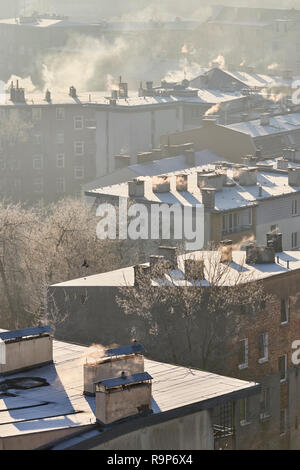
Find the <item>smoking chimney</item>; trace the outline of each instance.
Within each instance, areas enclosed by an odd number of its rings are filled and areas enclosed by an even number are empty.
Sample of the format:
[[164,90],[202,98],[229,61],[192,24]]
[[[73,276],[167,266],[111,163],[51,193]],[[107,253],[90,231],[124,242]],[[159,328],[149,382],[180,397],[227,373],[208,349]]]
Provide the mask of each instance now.
[[282,237],[283,239],[282,233],[280,233],[276,231],[272,232],[267,233],[266,238],[267,236],[267,245],[268,247],[272,247],[274,249],[275,253],[281,253],[283,250],[282,241]]
[[128,374],[144,373],[144,349],[142,345],[134,343],[133,345],[106,350],[104,356],[92,361],[92,360],[88,358],[88,362],[84,364],[83,368],[84,374],[84,394],[91,396],[95,395],[96,383],[109,378],[118,376],[123,370]]

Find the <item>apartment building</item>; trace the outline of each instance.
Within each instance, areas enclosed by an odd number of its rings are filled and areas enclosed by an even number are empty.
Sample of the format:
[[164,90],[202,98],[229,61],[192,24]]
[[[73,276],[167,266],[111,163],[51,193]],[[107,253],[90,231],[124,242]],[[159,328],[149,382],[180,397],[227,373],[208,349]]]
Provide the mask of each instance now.
[[35,202],[42,200],[47,203],[68,195],[76,196],[80,194],[81,184],[94,178],[96,165],[95,158],[96,153],[95,138],[95,118],[92,109],[85,106],[91,96],[82,94],[78,96],[75,88],[71,87],[65,94],[54,94],[49,91],[45,93],[28,93],[17,84],[12,84],[8,93],[4,95],[5,100],[0,106],[1,149],[0,158],[1,175],[0,180],[0,191],[1,197],[5,197],[14,201]]
[[250,66],[255,65],[259,67],[262,73],[276,73],[276,69],[289,70],[299,73],[299,43],[298,30],[300,18],[300,10],[292,9],[275,9],[243,7],[217,6],[214,10],[212,16],[205,24],[205,31],[213,51],[217,45],[222,44],[222,49],[216,49],[219,54],[225,54],[227,64],[235,64],[237,69],[236,57],[240,57],[240,62]]
[[[243,243],[256,240],[260,244],[264,244],[266,233],[279,230],[283,237],[283,246],[285,250],[298,250],[300,241],[299,222],[300,214],[299,210],[300,184],[298,163],[290,163],[282,157],[274,162],[260,162],[253,156],[244,157],[239,165],[226,162],[217,162],[217,156],[212,154],[210,159],[202,160],[210,153],[181,149],[185,155],[178,157],[172,157],[152,163],[142,164],[131,167],[133,171],[126,174],[131,180],[120,179],[120,184],[115,184],[121,173],[112,174],[110,178],[99,180],[104,186],[106,181],[109,186],[96,188],[89,184],[85,192],[87,200],[91,199],[96,206],[105,201],[117,205],[120,197],[143,204],[148,207],[157,205],[165,216],[171,216],[178,205],[183,213],[186,206],[194,209],[198,206],[204,206],[204,247],[212,243],[218,243],[228,236],[238,246]],[[178,244],[186,241],[184,237],[177,241],[171,226],[171,242]],[[163,212],[166,204],[171,213]],[[179,147],[173,146],[171,152]],[[151,228],[151,219],[148,224]],[[175,171],[169,171],[173,167]]]
[[[237,281],[241,286],[260,281],[269,298],[258,305],[241,305],[238,300],[232,312],[239,328],[234,330],[219,320],[216,324],[223,330],[223,336],[216,331],[213,349],[218,351],[217,359],[211,357],[210,370],[244,380],[256,381],[262,384],[261,396],[256,404],[246,399],[239,402],[236,412],[236,448],[259,449],[299,449],[299,430],[298,423],[300,406],[297,392],[299,385],[299,371],[294,356],[294,341],[298,341],[299,321],[299,287],[300,259],[298,251],[282,251],[280,234],[273,234],[272,239],[268,238],[268,245],[261,246],[253,244],[248,245],[245,251],[232,251],[230,241],[221,246],[220,252],[208,251],[186,254],[177,258],[175,249],[163,247],[159,250],[159,260],[165,259],[176,263],[174,270],[167,268],[164,276],[150,280],[152,288],[158,289],[164,285],[176,288],[196,286],[188,277],[188,262],[198,260],[203,264],[203,276],[197,285],[209,290],[216,268],[220,274],[218,281],[223,289],[236,289]],[[116,300],[122,289],[138,288],[137,277],[148,268],[155,269],[158,256],[152,256],[149,263],[145,264],[141,272],[136,266],[70,281],[50,287],[49,294],[58,306],[70,312],[70,317],[56,333],[60,336],[79,341],[103,341],[103,336],[112,337],[115,323],[119,325],[116,339],[120,342],[128,341],[132,332],[149,349],[153,339],[146,331],[145,319],[135,314],[125,315]],[[189,363],[198,368],[203,358],[197,355],[201,349],[194,347],[192,357],[188,347],[184,320],[176,315],[172,324],[172,340],[176,346],[176,357],[181,364]],[[151,352],[153,359],[167,361],[173,350],[166,341],[165,334],[155,337],[156,350]],[[200,344],[196,327],[188,338],[193,344]],[[202,312],[203,321],[207,328],[205,312]],[[219,263],[224,259],[223,255],[227,257],[225,265]],[[85,331],[80,330],[83,321],[85,325]],[[78,300],[85,295],[84,304]],[[155,320],[160,322],[159,315]]]
[[117,169],[115,162],[115,156],[119,155],[130,156],[130,164],[137,164],[137,154],[143,152],[150,152],[159,148],[161,136],[199,127],[205,114],[211,107],[223,103],[229,106],[228,111],[228,116],[237,109],[247,109],[248,98],[239,93],[227,93],[218,91],[193,89],[189,85],[189,81],[185,80],[181,83],[172,83],[162,82],[161,86],[155,88],[152,82],[147,82],[145,87],[141,84],[137,95],[128,91],[128,84],[121,81],[112,91],[111,95],[97,104],[91,104],[96,114],[97,126],[97,176],[102,176]]

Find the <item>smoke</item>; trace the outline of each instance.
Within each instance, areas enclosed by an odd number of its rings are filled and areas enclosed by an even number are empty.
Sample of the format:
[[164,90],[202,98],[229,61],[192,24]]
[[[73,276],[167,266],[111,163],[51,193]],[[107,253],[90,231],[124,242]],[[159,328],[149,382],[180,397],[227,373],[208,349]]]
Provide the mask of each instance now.
[[42,77],[44,89],[52,89],[56,91],[66,91],[72,84],[81,91],[102,90],[107,86],[112,89],[113,85],[113,80],[109,71],[114,69],[114,65],[119,62],[129,47],[123,39],[117,38],[112,44],[106,40],[99,40],[94,38],[81,35],[72,35],[69,40],[65,49],[61,52],[53,52],[45,56],[43,62]]
[[273,63],[271,64],[266,68],[270,71],[274,71],[278,69],[279,68],[279,64],[277,63]]
[[194,62],[189,63],[188,59],[181,59],[179,65],[178,69],[168,71],[166,75],[164,76],[163,80],[170,82],[180,82],[184,79],[191,80],[203,74],[207,70],[198,63]]
[[108,349],[117,348],[118,346],[117,344],[113,344],[109,346],[104,346],[100,344],[93,344],[86,350],[81,360],[82,364],[86,363],[91,364],[97,363],[106,357],[106,350]]
[[13,82],[15,86],[17,81],[19,82],[19,86],[26,89],[26,92],[30,92],[29,93],[37,91],[38,89],[33,83],[31,77],[27,76],[29,77],[22,78],[16,75],[11,75],[5,86],[6,91],[10,87],[12,82]]
[[224,69],[225,69],[226,61],[224,56],[223,55],[219,55],[209,63],[209,67],[214,67],[219,66],[219,68]]
[[219,112],[221,108],[221,104],[219,103],[217,104],[212,106],[211,108],[206,111],[205,116],[213,115],[218,113]]

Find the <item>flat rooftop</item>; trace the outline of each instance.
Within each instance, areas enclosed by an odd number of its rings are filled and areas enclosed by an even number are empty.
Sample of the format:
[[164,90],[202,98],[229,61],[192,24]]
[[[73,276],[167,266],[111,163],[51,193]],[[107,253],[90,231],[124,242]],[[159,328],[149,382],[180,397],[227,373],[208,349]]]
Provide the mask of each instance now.
[[[185,280],[184,267],[184,261],[187,259],[204,260],[205,266],[204,272],[206,281],[202,281],[201,285],[209,285],[212,281],[215,285],[226,286],[233,286],[244,283],[261,280],[293,271],[300,270],[300,251],[286,251],[275,255],[279,257],[279,263],[250,265],[246,264],[246,251],[233,251],[233,262],[228,265],[224,265],[220,263],[220,253],[216,251],[200,251],[178,256],[178,262],[179,266],[177,270],[171,271],[161,279],[152,281],[153,286],[165,285],[174,286],[189,286],[193,287],[199,285],[199,283]],[[51,286],[53,287],[65,288],[80,287],[134,287],[134,266],[68,281]],[[289,261],[289,270],[287,267],[287,261]]]
[[[178,103],[192,103],[200,105],[211,105],[224,102],[234,101],[238,99],[245,99],[245,96],[238,92],[230,93],[221,92],[217,90],[197,90],[197,96],[176,96],[176,91],[170,96],[163,95],[148,96],[142,97],[138,96],[138,92],[133,91],[129,91],[129,95],[127,99],[116,99],[116,105],[110,105],[110,99],[111,91],[90,91],[84,92],[77,90],[77,97],[72,99],[67,88],[65,91],[50,89],[51,95],[51,104],[45,100],[45,92],[39,91],[25,91],[26,103],[17,103],[11,101],[9,91],[6,92],[4,102],[1,103],[1,106],[7,106],[22,107],[32,105],[42,106],[65,105],[75,105],[73,104],[110,106],[114,109],[121,108],[162,105]],[[70,51],[71,54],[77,51]],[[22,82],[19,86],[22,87]]]
[[[281,171],[264,171],[257,166],[257,185],[242,186],[237,182],[233,180],[233,170],[229,168],[227,172],[227,186],[223,186],[222,190],[215,193],[215,211],[227,211],[242,208],[251,207],[264,200],[282,196],[295,194],[300,192],[300,187],[290,186],[288,180],[288,172],[283,170]],[[215,167],[214,163],[207,163],[198,167],[168,172],[168,171],[159,173],[170,177],[170,191],[163,193],[154,193],[152,185],[152,177],[148,176],[137,178],[145,181],[145,190],[144,197],[135,197],[140,201],[149,201],[157,203],[177,204],[184,206],[193,206],[202,204],[202,195],[197,183],[197,172],[205,170],[214,172]],[[129,197],[128,182],[116,184],[106,187],[102,187],[89,190],[85,193],[89,196],[95,196],[106,195],[122,197]],[[188,178],[188,191],[179,193],[176,189],[176,175],[186,174]],[[258,184],[262,187],[262,192],[260,197]]]
[[[8,389],[9,393],[16,396],[6,396],[0,395],[0,437],[16,436],[20,435],[80,426],[94,424],[96,420],[95,415],[95,398],[83,396],[83,371],[82,367],[88,355],[92,352],[92,348],[62,342],[54,340],[54,364],[45,366],[9,376],[8,379],[30,377],[36,377],[46,379],[49,385],[42,387],[26,390]],[[246,392],[250,394],[257,393],[257,384],[197,370],[157,362],[145,359],[145,369],[153,378],[153,412],[157,414],[199,403],[199,406],[214,398],[227,396],[233,393]],[[0,378],[0,386],[2,381],[7,378]]]

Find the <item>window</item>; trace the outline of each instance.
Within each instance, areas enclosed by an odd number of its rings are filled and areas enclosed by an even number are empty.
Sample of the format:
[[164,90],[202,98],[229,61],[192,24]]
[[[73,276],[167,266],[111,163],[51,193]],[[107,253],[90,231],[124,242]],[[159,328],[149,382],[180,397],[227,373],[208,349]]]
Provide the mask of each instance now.
[[65,193],[65,178],[63,176],[59,176],[57,179],[56,183],[57,193],[61,194]]
[[43,193],[44,189],[44,182],[43,177],[36,177],[38,178],[34,178],[33,183],[33,189],[35,193]]
[[87,119],[85,124],[87,129],[96,129],[97,125],[96,120],[89,119],[88,121]]
[[259,363],[263,363],[268,361],[268,333],[264,333],[259,336]]
[[286,434],[287,428],[287,409],[285,408],[280,410],[280,434],[281,436]]
[[56,143],[59,144],[64,144],[65,140],[65,138],[64,133],[57,133],[56,138]]
[[292,232],[292,239],[291,241],[292,249],[294,249],[298,248],[298,232],[294,232],[293,234]]
[[249,399],[247,398],[240,400],[240,424],[243,426],[247,424],[249,424]]
[[84,142],[80,142],[76,141],[78,142],[74,142],[74,151],[75,155],[83,155],[84,153]]
[[59,168],[64,168],[65,166],[65,154],[63,153],[59,154],[57,154],[56,159],[56,167]]
[[278,366],[280,377],[280,382],[285,382],[287,379],[287,356],[286,354],[283,356],[279,357],[278,362]]
[[32,108],[32,117],[33,121],[40,121],[42,117],[42,109],[40,108]]
[[288,324],[289,320],[289,298],[283,298],[285,299],[281,299],[281,325],[283,325]]
[[36,170],[42,170],[43,168],[43,156],[41,155],[37,155],[33,157],[33,168]]
[[298,214],[298,201],[299,200],[296,199],[292,200],[292,214],[293,216],[297,216]]
[[34,144],[39,145],[43,144],[42,143],[42,135],[40,134],[36,134],[33,136]]
[[82,130],[84,127],[84,121],[83,116],[75,116],[74,119],[74,129],[77,130]]
[[74,178],[77,179],[83,179],[84,177],[84,168],[75,167],[74,170]]
[[268,387],[262,387],[261,396],[261,410],[260,417],[262,420],[267,418],[270,417],[270,388]]
[[240,370],[244,369],[248,367],[248,339],[245,339],[239,342],[239,366],[238,366]]
[[64,120],[65,118],[65,109],[61,107],[57,107],[56,110],[56,119],[59,120]]

